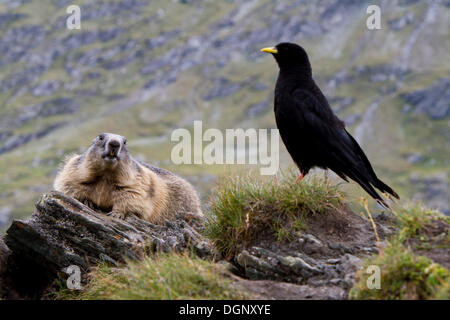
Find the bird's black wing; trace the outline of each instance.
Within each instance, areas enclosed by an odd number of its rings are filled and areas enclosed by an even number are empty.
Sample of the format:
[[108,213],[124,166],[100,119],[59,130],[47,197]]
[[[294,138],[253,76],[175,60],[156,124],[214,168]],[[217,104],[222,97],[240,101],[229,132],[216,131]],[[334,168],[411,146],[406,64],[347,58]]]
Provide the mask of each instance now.
[[293,112],[292,116],[296,118],[306,127],[306,131],[311,133],[308,138],[310,144],[315,146],[313,150],[316,154],[311,156],[316,157],[320,165],[329,168],[342,177],[346,176],[357,182],[372,197],[386,206],[381,196],[375,191],[374,186],[383,192],[387,192],[398,198],[398,196],[393,190],[378,179],[368,159],[356,141],[346,130],[344,125],[333,113],[328,104],[321,103],[310,91],[299,89],[293,92],[291,96],[291,103],[296,106],[291,109]]

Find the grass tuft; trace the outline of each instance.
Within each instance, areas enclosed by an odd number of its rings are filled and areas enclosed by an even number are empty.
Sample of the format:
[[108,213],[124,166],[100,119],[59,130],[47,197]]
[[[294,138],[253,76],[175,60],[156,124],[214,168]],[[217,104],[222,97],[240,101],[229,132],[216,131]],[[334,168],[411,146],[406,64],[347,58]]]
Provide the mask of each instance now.
[[310,175],[300,182],[296,182],[296,175],[293,171],[289,171],[279,179],[259,179],[252,176],[241,177],[237,176],[224,179],[219,183],[212,200],[205,230],[206,236],[212,240],[218,250],[228,258],[234,255],[239,248],[253,240],[262,232],[268,232],[274,234],[279,241],[289,240],[293,238],[297,232],[307,228],[306,219],[307,215],[324,214],[330,211],[340,210],[344,206],[343,194],[337,185],[331,183],[327,177]]
[[[421,249],[420,244],[424,242],[438,250],[441,246],[448,248],[448,230],[439,236],[431,236],[427,233],[439,222],[450,223],[450,218],[437,211],[426,208],[418,202],[404,206],[394,211],[399,229],[381,253],[366,260],[364,266],[356,275],[357,282],[350,292],[349,298],[356,299],[450,299],[450,270],[426,257],[418,254],[416,250]],[[380,270],[380,289],[368,289],[367,280],[373,273],[366,273],[367,268],[372,265],[378,266]],[[420,254],[424,254],[424,250],[420,250]]]
[[[406,247],[401,242],[397,241],[390,244],[384,249],[384,255],[379,255],[366,261],[365,266],[357,273],[356,278],[359,280],[349,293],[350,299],[385,299],[389,300],[434,299],[449,299],[450,295],[450,274],[449,270],[427,258],[423,256],[416,255],[411,249]],[[380,289],[369,289],[367,285],[368,277],[373,274],[364,272],[370,264],[380,267]]]
[[56,295],[56,299],[107,300],[137,300],[196,299],[244,299],[248,298],[247,294],[233,284],[231,279],[227,277],[222,267],[210,261],[206,261],[196,257],[192,257],[187,254],[167,253],[145,258],[141,261],[130,261],[122,268],[114,268],[104,265],[100,265],[90,275],[90,283],[80,291],[71,291],[67,289],[60,290]]
[[420,232],[422,230],[433,223],[433,221],[441,220],[450,225],[450,217],[444,215],[438,211],[426,208],[420,203],[416,202],[405,205],[395,212],[399,223],[400,229],[398,233],[399,240],[403,241],[409,238],[417,236]]

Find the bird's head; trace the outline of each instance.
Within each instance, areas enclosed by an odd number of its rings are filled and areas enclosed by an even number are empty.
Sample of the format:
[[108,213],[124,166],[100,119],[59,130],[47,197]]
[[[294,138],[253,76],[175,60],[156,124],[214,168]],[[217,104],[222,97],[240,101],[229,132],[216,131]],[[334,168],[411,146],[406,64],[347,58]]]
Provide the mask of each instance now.
[[307,54],[305,50],[300,46],[296,44],[284,42],[278,44],[274,47],[270,47],[261,49],[262,52],[271,53],[275,59],[281,70],[289,70],[300,69],[309,70],[311,69],[309,59]]

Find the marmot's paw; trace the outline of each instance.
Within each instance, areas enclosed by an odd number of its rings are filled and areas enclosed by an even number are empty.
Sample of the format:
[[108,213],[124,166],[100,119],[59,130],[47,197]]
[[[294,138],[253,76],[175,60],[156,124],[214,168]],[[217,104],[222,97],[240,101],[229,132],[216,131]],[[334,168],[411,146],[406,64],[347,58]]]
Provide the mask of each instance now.
[[87,200],[83,200],[82,203],[87,206],[91,209],[94,210],[96,209],[96,205],[91,201],[86,199]]
[[125,218],[125,214],[120,212],[114,211],[110,211],[112,212],[107,213],[107,217],[108,216],[124,220]]

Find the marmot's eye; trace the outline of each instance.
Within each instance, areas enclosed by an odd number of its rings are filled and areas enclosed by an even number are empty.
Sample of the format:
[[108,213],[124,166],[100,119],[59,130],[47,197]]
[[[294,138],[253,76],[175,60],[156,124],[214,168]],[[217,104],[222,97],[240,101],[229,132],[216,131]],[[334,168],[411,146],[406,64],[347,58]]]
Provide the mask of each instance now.
[[100,139],[102,141],[104,138],[103,134],[102,136],[101,134],[99,137],[99,141]]
[[127,141],[125,138],[124,143],[125,146],[127,142]]

